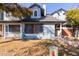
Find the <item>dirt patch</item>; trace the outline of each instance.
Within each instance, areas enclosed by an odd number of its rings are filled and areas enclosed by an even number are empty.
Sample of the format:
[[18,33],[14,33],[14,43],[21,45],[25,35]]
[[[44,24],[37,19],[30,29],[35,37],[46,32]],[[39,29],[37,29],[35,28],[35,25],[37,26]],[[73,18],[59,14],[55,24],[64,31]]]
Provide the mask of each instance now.
[[[25,55],[29,55],[30,56],[30,55],[40,55],[40,54],[42,51],[45,51],[45,52],[42,52],[45,53],[46,51],[45,50],[47,50],[45,46],[41,45],[38,44],[38,42],[41,42],[41,40],[29,40],[29,41],[22,41],[22,40],[17,40],[17,41],[10,41],[10,42],[5,42],[5,43],[2,43],[0,44],[0,55],[6,55],[7,57],[9,54],[11,56],[15,55],[16,56],[18,55],[18,56],[25,56]],[[44,41],[44,40],[43,41]],[[37,44],[38,44],[38,45]],[[35,46],[36,45],[36,46]],[[42,55],[42,54],[41,54]]]
[[53,46],[57,46],[59,48],[59,52],[60,51],[64,54],[68,56],[78,56],[79,54],[79,43],[78,45],[79,41],[73,40],[65,40],[57,39],[55,40],[27,40],[29,41],[18,40],[14,41],[16,40],[12,41],[3,43],[0,44],[0,55],[3,56],[48,56],[49,55],[49,51],[48,47],[52,45]]

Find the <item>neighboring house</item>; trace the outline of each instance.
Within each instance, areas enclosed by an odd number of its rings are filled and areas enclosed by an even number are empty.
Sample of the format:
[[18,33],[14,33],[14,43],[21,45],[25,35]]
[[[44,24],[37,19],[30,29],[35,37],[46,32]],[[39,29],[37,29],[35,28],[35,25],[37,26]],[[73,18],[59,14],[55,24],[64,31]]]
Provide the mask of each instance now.
[[16,38],[23,39],[51,39],[57,36],[60,36],[61,38],[62,34],[64,35],[66,34],[63,34],[63,29],[62,31],[63,27],[63,24],[67,22],[64,15],[65,15],[65,10],[61,9],[60,9],[57,11],[56,11],[50,15],[47,16],[46,13],[46,7],[47,6],[43,5],[43,9],[40,5],[36,4],[33,4],[33,5],[28,8],[31,8],[33,13],[32,14],[30,18],[23,19],[17,18],[12,16],[11,13],[1,12],[0,15],[0,37],[7,38],[11,38],[9,37],[14,38],[18,39]]
[[[63,36],[73,36],[74,33],[73,28],[72,26],[67,26],[66,22],[67,23],[65,12],[66,14],[66,10],[65,10],[61,8],[57,10],[50,14],[52,15],[52,16],[57,18],[58,19],[62,21],[66,21],[62,26],[62,33],[61,31],[62,35]],[[60,35],[59,32],[60,34],[60,30],[59,29],[55,29],[56,33],[56,35]],[[60,24],[55,25],[58,26],[60,26]]]
[[52,15],[52,16],[57,18],[58,19],[63,20],[67,20],[65,19],[66,17],[65,12],[67,11],[61,8],[57,10],[50,14]]

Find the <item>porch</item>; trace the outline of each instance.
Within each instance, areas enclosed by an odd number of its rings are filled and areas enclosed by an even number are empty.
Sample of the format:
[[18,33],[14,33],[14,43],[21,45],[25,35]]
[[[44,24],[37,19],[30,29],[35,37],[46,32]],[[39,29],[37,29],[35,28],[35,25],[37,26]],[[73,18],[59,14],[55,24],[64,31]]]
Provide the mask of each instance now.
[[[56,31],[55,26],[56,28],[55,24],[49,24],[51,23],[45,24],[27,24],[15,23],[11,24],[13,23],[9,24],[10,23],[6,24],[3,24],[4,28],[3,26],[3,37],[6,38],[8,37],[11,38],[9,37],[13,38],[26,39],[51,39],[56,37],[55,34],[56,36]],[[62,35],[62,23],[60,23],[59,30],[60,33],[59,34],[60,38]]]
[[8,38],[21,39],[37,39],[42,37],[43,31],[42,25],[28,24],[24,24],[18,23],[20,24],[16,23],[11,24],[13,23],[10,24],[9,22],[8,24],[4,24],[2,25],[3,27],[3,31],[0,31],[4,33],[3,34],[4,39]]

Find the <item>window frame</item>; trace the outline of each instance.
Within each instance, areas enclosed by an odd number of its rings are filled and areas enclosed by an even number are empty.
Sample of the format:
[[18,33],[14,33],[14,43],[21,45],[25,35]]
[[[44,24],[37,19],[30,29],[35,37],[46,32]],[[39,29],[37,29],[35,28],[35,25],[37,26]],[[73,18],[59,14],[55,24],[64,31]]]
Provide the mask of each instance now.
[[[9,25],[9,32],[20,32],[20,26],[21,25]],[[19,27],[15,27],[18,26],[19,26]],[[14,27],[13,28],[13,26],[14,26]],[[19,29],[16,29],[17,28]]]
[[[27,33],[27,34],[37,34],[37,33],[42,33],[43,32],[43,27],[42,27],[42,24],[27,24],[25,25],[25,29],[24,30],[25,33]],[[39,26],[39,29],[36,28]],[[29,27],[31,27],[31,29]],[[40,25],[40,26],[39,25]],[[29,29],[28,29],[29,28]],[[42,30],[41,30],[42,29]],[[28,31],[28,32],[27,31]]]

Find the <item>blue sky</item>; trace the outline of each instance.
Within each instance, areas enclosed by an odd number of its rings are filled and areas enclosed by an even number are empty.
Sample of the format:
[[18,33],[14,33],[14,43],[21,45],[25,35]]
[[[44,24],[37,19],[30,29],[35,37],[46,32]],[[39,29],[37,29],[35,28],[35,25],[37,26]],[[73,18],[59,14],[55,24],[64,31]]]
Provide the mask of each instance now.
[[[65,9],[66,10],[67,10],[71,8],[75,8],[79,6],[79,4],[77,3],[46,3],[46,6],[47,14],[49,14],[55,11],[56,10],[60,9],[61,8]],[[27,8],[32,5],[32,3],[24,3],[19,5],[22,5],[20,6],[27,7]],[[39,4],[42,8],[42,4],[40,3]]]

